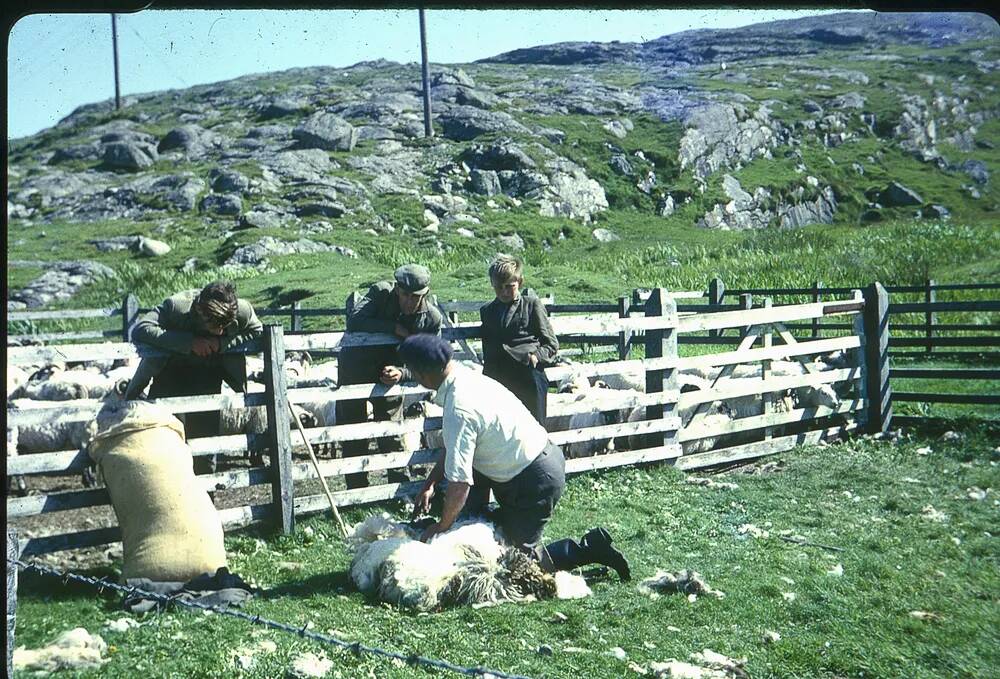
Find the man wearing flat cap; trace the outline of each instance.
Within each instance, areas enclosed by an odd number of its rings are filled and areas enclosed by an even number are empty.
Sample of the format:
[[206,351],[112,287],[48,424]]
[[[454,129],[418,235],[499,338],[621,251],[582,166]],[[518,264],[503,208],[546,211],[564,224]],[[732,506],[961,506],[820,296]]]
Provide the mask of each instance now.
[[[427,300],[431,274],[426,267],[415,264],[406,264],[395,270],[394,281],[382,281],[372,285],[365,295],[355,300],[355,293],[348,299],[347,332],[380,333],[394,334],[401,339],[417,334],[439,335],[443,318],[439,310]],[[388,386],[410,379],[408,372],[398,364],[395,345],[349,346],[341,350],[339,362],[340,385],[380,382]],[[366,418],[366,402],[362,400],[348,400],[337,403],[337,422],[343,424],[364,422]],[[371,398],[375,421],[381,421],[400,418],[401,414],[402,398]],[[368,440],[346,441],[344,447],[345,458],[368,455]],[[346,475],[347,488],[359,488],[368,486],[367,472],[360,472]],[[388,452],[392,443],[386,439],[378,439],[379,451]],[[402,472],[390,472],[390,481],[395,482],[406,480]]]
[[[445,449],[415,500],[413,519],[429,510],[437,482],[447,480],[441,519],[426,527],[420,539],[427,541],[450,528],[463,510],[472,515],[483,513],[500,529],[506,541],[536,559],[543,570],[550,572],[596,563],[613,567],[623,581],[630,578],[630,568],[624,556],[613,546],[608,530],[598,527],[587,532],[580,541],[564,539],[543,546],[540,536],[565,488],[565,461],[561,449],[549,441],[547,432],[512,392],[496,381],[453,362],[450,344],[439,336],[419,335],[406,338],[397,351],[415,378],[423,387],[435,390],[434,400],[443,410],[441,431]],[[484,511],[488,490],[492,490],[499,506],[495,511]]]
[[[227,355],[226,350],[241,343],[261,336],[264,328],[250,303],[237,297],[235,287],[230,282],[216,281],[199,290],[188,290],[175,294],[139,318],[131,333],[133,343],[154,347],[169,352],[169,357],[143,357],[125,392],[125,399],[137,399],[149,384],[148,398],[218,394],[223,380],[235,391],[244,393],[246,386],[246,355],[233,353]],[[187,413],[184,419],[187,438],[218,435],[218,414],[211,412]],[[200,471],[211,470],[212,460],[200,456],[196,459]]]

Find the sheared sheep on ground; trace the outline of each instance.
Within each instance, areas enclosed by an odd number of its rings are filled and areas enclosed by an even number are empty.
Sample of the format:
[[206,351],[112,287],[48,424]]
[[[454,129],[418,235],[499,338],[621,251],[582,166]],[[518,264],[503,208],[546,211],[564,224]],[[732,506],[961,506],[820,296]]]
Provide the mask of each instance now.
[[390,603],[425,611],[452,605],[488,604],[506,601],[521,601],[560,596],[558,581],[562,582],[563,593],[569,596],[580,596],[580,578],[567,573],[557,580],[552,574],[544,573],[535,561],[518,550],[504,545],[492,524],[481,522],[462,522],[426,543],[419,542],[416,530],[405,524],[397,523],[384,514],[370,517],[355,527],[348,539],[355,551],[351,567],[351,578],[360,589]]
[[89,634],[85,628],[74,628],[63,633],[50,645],[37,649],[16,648],[13,653],[13,661],[14,669],[21,672],[32,672],[51,673],[60,670],[81,670],[98,669],[109,660],[105,656],[108,646],[101,636]]

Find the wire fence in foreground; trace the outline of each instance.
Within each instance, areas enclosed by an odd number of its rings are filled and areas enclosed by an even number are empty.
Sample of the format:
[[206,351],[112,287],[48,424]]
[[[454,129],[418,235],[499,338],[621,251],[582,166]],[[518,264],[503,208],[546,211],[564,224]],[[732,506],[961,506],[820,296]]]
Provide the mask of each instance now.
[[404,662],[411,666],[443,670],[481,679],[531,679],[527,676],[506,673],[481,667],[466,667],[416,654],[405,654],[363,644],[359,642],[348,642],[329,635],[311,631],[304,626],[300,628],[225,606],[209,605],[184,599],[177,595],[163,595],[110,581],[106,577],[96,578],[58,569],[44,564],[23,562],[19,559],[7,559],[8,567],[13,565],[21,570],[59,579],[65,584],[72,581],[95,587],[100,594],[109,589],[127,596],[140,596],[167,606],[174,604],[193,609],[200,609],[244,620],[250,623],[294,634],[301,637],[349,651],[358,656],[367,654]]

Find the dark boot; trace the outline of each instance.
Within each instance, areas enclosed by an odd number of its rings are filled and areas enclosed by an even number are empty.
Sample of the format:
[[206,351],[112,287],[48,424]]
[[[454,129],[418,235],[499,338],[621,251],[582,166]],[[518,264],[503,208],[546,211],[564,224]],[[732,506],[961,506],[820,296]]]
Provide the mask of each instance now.
[[584,565],[596,563],[611,567],[617,572],[621,580],[629,580],[631,576],[629,566],[623,554],[610,545],[612,541],[607,531],[602,528],[595,528],[587,533],[579,543],[571,539],[560,540],[545,547],[549,563],[542,562],[542,566],[547,570],[570,570]]

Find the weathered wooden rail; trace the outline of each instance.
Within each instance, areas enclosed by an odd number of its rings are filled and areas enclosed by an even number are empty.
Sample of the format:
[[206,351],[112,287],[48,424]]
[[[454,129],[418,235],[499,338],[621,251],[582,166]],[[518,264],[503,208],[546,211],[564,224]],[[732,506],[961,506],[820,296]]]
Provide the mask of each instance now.
[[[651,291],[641,304],[597,305],[574,305],[553,315],[553,326],[560,337],[603,336],[628,347],[641,338],[646,357],[579,366],[580,371],[591,376],[638,372],[645,374],[645,392],[597,390],[581,401],[574,394],[549,394],[550,438],[559,445],[628,438],[631,449],[567,460],[567,470],[573,472],[666,460],[686,469],[748,459],[831,438],[856,430],[884,431],[891,415],[888,362],[887,296],[879,285],[849,299],[796,305],[698,313],[677,310],[696,293],[673,294],[661,289]],[[418,386],[351,385],[340,388],[298,388],[286,386],[283,368],[287,352],[306,350],[337,352],[342,346],[389,344],[399,341],[389,334],[332,332],[285,334],[280,326],[270,325],[262,339],[234,349],[241,353],[265,353],[264,392],[159,399],[157,403],[176,414],[228,408],[266,407],[269,429],[263,434],[193,438],[189,443],[194,456],[267,453],[270,464],[197,476],[199,483],[208,491],[264,486],[270,489],[270,501],[220,510],[227,531],[263,520],[272,521],[285,532],[293,531],[296,516],[329,508],[324,494],[307,494],[302,483],[315,477],[314,468],[293,453],[305,448],[288,427],[287,404],[318,400],[333,402],[388,396],[424,397],[428,391]],[[440,418],[424,417],[392,422],[370,422],[307,428],[310,444],[331,444],[440,430]],[[79,361],[131,358],[159,353],[126,343],[9,347],[8,361],[15,364],[47,359]],[[336,477],[363,471],[378,472],[434,463],[442,450],[420,446],[413,450],[320,461],[323,476]],[[105,489],[89,489],[7,499],[8,521],[60,511],[108,505]],[[25,425],[55,420],[83,422],[93,419],[101,404],[95,401],[15,402],[8,405],[8,424]],[[77,449],[7,458],[7,475],[74,474],[88,466],[87,454]],[[708,392],[679,393],[678,372],[690,368],[731,368],[742,363],[761,363],[761,379],[752,385],[720,377]],[[787,389],[822,384],[847,385],[850,393],[836,408],[801,408],[778,412],[774,407],[774,395]],[[121,539],[116,527],[22,539],[23,553],[33,554],[101,544]],[[715,401],[749,397],[759,400],[760,414],[711,425],[696,417],[683,423],[680,411]],[[795,376],[775,376],[768,373],[771,360],[801,359],[840,350],[852,356],[850,367]],[[334,502],[343,506],[411,496],[420,483],[383,483],[365,488],[333,492]],[[851,320],[850,335],[797,341],[785,325],[831,316]],[[681,357],[677,348],[687,334],[735,332],[738,347],[711,354]],[[574,414],[626,410],[639,409],[640,419],[567,428],[554,423]],[[479,339],[478,322],[456,322],[442,332],[454,342]],[[545,371],[553,382],[565,376],[567,367],[557,366]],[[695,454],[684,454],[686,444],[716,442]],[[448,312],[468,310],[459,305]]]

